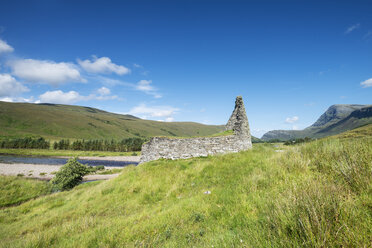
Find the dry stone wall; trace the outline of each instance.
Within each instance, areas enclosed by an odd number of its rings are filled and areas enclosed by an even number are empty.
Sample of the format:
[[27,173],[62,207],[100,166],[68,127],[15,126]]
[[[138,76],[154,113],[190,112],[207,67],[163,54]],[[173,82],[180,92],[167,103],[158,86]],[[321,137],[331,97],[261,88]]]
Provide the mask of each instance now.
[[140,163],[155,160],[162,158],[169,159],[184,159],[194,157],[198,157],[218,154],[238,152],[243,150],[247,150],[252,147],[251,138],[248,121],[242,97],[238,96],[235,102],[235,108],[226,126],[226,130],[231,130],[235,131],[233,135],[214,137],[204,137],[183,139],[162,137],[155,137],[153,138],[142,146]]

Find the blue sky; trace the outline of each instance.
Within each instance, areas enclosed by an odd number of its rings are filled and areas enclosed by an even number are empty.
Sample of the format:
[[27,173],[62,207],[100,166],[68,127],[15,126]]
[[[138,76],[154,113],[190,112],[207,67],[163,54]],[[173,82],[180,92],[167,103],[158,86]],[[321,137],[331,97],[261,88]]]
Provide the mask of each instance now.
[[60,1],[54,0],[32,1],[2,0],[0,4],[0,101],[48,102],[90,106],[118,113],[129,113],[143,118],[164,121],[194,121],[209,124],[225,124],[233,109],[235,96],[243,95],[252,134],[259,137],[267,131],[275,129],[301,129],[311,125],[331,104],[372,104],[372,1],[191,1]]

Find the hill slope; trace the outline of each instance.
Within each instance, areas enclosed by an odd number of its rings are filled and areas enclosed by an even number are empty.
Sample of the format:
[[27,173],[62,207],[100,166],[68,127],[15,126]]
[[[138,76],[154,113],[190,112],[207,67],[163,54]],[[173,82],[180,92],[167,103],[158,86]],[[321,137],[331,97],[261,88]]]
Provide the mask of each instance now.
[[173,123],[143,120],[130,115],[123,115],[111,113],[94,108],[78,106],[53,104],[8,103],[0,101],[0,136],[7,137],[40,136],[50,139],[70,138],[75,139],[118,139],[131,137],[170,136],[181,136],[185,137],[210,135],[224,130],[224,126],[205,125],[191,122],[173,122]]
[[85,183],[70,191],[57,193],[29,201],[17,206],[0,209],[0,247],[213,247],[369,247],[370,243],[372,221],[370,192],[372,179],[370,157],[372,150],[372,139],[351,139],[341,140],[330,138],[294,147],[283,147],[287,152],[277,153],[270,144],[254,145],[253,150],[235,154],[175,161],[156,161],[136,166],[126,167],[118,178],[109,181]]
[[321,115],[315,123],[308,127],[303,130],[276,130],[270,131],[264,134],[261,139],[266,141],[274,139],[285,140],[308,137],[315,138],[319,138],[328,136],[344,132],[367,124],[372,123],[372,105],[343,105],[339,104],[330,106],[327,111]]
[[368,124],[368,125],[363,126],[349,131],[338,134],[334,136],[331,137],[333,138],[347,139],[354,138],[359,138],[368,137],[372,138],[372,124]]

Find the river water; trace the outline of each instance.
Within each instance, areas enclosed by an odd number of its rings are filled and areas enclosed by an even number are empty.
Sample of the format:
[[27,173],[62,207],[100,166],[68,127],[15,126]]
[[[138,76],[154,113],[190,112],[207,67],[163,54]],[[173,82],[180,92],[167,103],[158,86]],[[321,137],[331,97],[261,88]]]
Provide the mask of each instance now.
[[[0,163],[16,163],[35,164],[58,165],[65,165],[68,159],[64,158],[44,157],[26,157],[18,156],[4,155],[0,155]],[[122,161],[104,160],[92,160],[78,159],[79,163],[86,164],[90,166],[94,166],[103,165],[106,167],[123,167],[132,164],[136,165],[139,163],[137,162]]]

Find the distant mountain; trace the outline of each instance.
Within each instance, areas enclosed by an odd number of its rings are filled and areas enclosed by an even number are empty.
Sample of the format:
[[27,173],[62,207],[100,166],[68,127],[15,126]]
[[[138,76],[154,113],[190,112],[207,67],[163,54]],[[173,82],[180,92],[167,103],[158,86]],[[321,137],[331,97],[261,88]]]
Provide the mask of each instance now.
[[303,130],[276,130],[270,131],[264,134],[261,139],[265,141],[276,139],[285,141],[291,139],[308,137],[315,138],[319,138],[337,134],[362,126],[368,124],[372,123],[372,105],[361,105],[353,104],[349,105],[343,104],[337,104],[329,107],[326,112],[321,115],[315,123],[308,127]]
[[220,125],[204,125],[199,123],[189,122],[161,122],[141,119],[131,115],[124,115],[107,112],[95,108],[69,105],[50,104],[10,103],[0,101],[0,137],[10,137],[41,136],[50,139],[59,139],[63,138],[78,139],[119,139],[132,137],[171,136],[180,136],[184,137],[197,136],[204,136],[214,134],[224,130],[224,126]]

